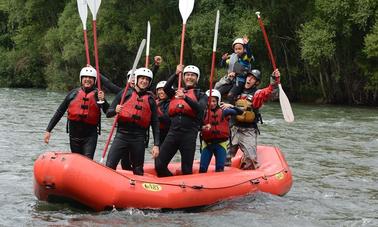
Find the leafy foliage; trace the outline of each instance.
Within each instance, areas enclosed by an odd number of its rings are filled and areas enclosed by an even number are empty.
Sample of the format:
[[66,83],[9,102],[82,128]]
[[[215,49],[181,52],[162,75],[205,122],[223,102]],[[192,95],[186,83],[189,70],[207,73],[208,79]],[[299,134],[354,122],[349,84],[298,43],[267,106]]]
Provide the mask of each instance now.
[[[378,2],[373,0],[339,0],[329,1],[325,0],[263,1],[259,0],[245,1],[238,0],[234,1],[197,0],[192,14],[187,23],[184,63],[199,65],[202,74],[200,84],[203,89],[208,87],[210,71],[215,15],[218,8],[221,15],[217,51],[217,62],[223,53],[232,53],[231,44],[234,39],[245,35],[249,37],[255,59],[254,66],[263,72],[263,84],[268,83],[271,66],[262,34],[255,15],[255,11],[260,11],[269,37],[270,43],[282,76],[282,82],[286,92],[292,100],[305,101],[314,101],[320,99],[324,102],[337,103],[378,105],[378,36],[377,13]],[[78,72],[86,63],[82,27],[75,0],[50,1],[46,0],[0,0],[0,87],[39,87],[57,90],[68,90],[78,85]],[[163,55],[164,62],[156,77],[162,80],[175,71],[175,66],[179,61],[182,21],[178,8],[178,0],[148,0],[136,1],[108,0],[102,2],[97,19],[100,70],[113,81],[121,86],[124,82],[125,75],[131,66],[141,39],[146,36],[146,25],[149,20],[152,28],[150,55]],[[92,64],[94,65],[93,50],[93,35],[91,23],[91,14],[88,10],[87,30]],[[226,70],[217,67],[217,78],[223,76]],[[145,65],[143,56],[139,65]]]

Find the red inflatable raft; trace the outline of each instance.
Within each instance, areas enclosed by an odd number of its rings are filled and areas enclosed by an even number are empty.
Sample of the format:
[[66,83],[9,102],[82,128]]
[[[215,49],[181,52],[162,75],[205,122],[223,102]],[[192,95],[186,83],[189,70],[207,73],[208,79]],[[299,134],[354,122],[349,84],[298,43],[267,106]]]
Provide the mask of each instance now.
[[157,178],[152,164],[145,164],[145,176],[134,176],[131,171],[113,170],[83,156],[71,153],[47,152],[39,156],[34,165],[34,174],[35,178],[34,185],[35,194],[38,199],[50,201],[54,198],[67,198],[78,202],[98,211],[110,208],[128,208],[128,207],[153,209],[166,208],[176,209],[208,205],[219,201],[260,191],[266,192],[277,195],[284,195],[290,190],[292,183],[292,177],[291,172],[280,150],[276,147],[264,146],[258,146],[257,154],[260,165],[259,170],[241,170],[237,168],[240,164],[241,156],[240,151],[232,161],[232,167],[226,167],[224,172],[214,172],[214,165],[209,165],[209,172],[204,174],[198,174],[199,163],[195,163],[193,168],[194,174],[190,175],[181,175],[179,163],[170,164],[169,168],[175,176],[163,178]]

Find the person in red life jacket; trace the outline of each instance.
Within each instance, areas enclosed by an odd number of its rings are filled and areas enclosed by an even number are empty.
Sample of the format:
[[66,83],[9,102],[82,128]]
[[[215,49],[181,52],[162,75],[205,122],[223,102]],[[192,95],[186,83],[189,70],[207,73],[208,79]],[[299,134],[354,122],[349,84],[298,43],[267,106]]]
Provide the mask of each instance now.
[[166,83],[166,81],[161,81],[157,84],[156,89],[156,95],[157,97],[156,101],[158,109],[159,126],[160,130],[160,144],[162,144],[165,139],[165,138],[168,133],[169,128],[171,123],[170,118],[168,114],[168,109],[170,101],[170,100],[167,95],[164,91],[164,87]]
[[[104,76],[102,76],[103,86],[113,93],[117,94],[123,89],[112,83],[109,79]],[[132,168],[130,160],[130,154],[127,155],[126,155],[121,159],[121,163],[122,169],[127,170],[132,170]],[[154,62],[151,66],[151,70],[153,74],[154,75],[155,75],[159,68],[162,61],[162,60],[161,56],[155,56],[154,58]],[[129,86],[131,87],[135,87],[135,72],[131,77],[132,71],[133,70],[129,70],[127,74],[126,78],[130,84]],[[147,130],[146,133],[146,142],[145,140],[146,146],[147,146],[149,142],[149,130]],[[153,86],[153,81],[150,87],[149,85],[149,87],[150,91],[148,91],[154,98],[155,96],[151,91],[151,86]]]
[[[213,89],[210,99],[210,116],[206,110],[201,135],[202,138],[200,166],[199,173],[206,173],[211,160],[214,153],[215,157],[215,171],[220,172],[224,171],[224,169],[226,158],[226,150],[228,145],[230,133],[229,121],[231,116],[236,115],[242,114],[243,110],[226,103],[221,103],[221,93],[217,90]],[[205,93],[209,98],[210,94],[210,89]]]
[[130,160],[131,167],[135,175],[141,175],[145,174],[143,169],[145,152],[145,140],[146,132],[151,124],[153,133],[154,143],[151,153],[153,158],[156,158],[159,153],[159,123],[156,104],[152,96],[147,91],[153,78],[151,70],[144,68],[140,68],[135,71],[135,77],[136,83],[135,87],[131,87],[127,92],[124,103],[120,103],[123,91],[122,91],[116,96],[108,110],[107,117],[113,117],[117,114],[119,114],[117,125],[117,131],[108,155],[106,166],[115,169],[121,159]]
[[248,72],[245,85],[241,95],[236,99],[235,105],[243,110],[242,114],[235,117],[233,126],[231,128],[231,142],[229,159],[235,155],[238,147],[243,151],[244,155],[241,167],[243,169],[255,169],[259,167],[256,151],[257,147],[257,135],[259,132],[257,124],[260,120],[262,124],[262,119],[259,110],[262,106],[270,97],[272,93],[277,87],[277,78],[280,77],[280,73],[277,68],[272,74],[271,81],[267,88],[259,89],[257,88],[261,81],[261,71],[254,69]]
[[[192,170],[196,145],[196,139],[202,123],[204,111],[207,103],[207,97],[201,90],[196,88],[200,75],[200,71],[198,67],[191,65],[186,66],[183,71],[183,65],[178,65],[176,69],[176,74],[170,76],[163,89],[170,99],[168,113],[171,118],[171,124],[167,135],[163,143],[160,148],[160,153],[155,162],[155,169],[159,177],[171,176],[173,175],[167,168],[169,163],[177,152],[179,149],[181,156],[181,170],[182,174],[192,174]],[[185,85],[185,89],[173,90],[172,86],[182,71],[183,73],[183,80]]]
[[[99,92],[95,86],[96,80],[96,70],[92,67],[83,67],[80,73],[80,77],[81,87],[71,90],[60,105],[49,123],[44,136],[44,142],[49,143],[51,132],[56,125],[60,120],[66,111],[68,112],[68,118],[67,125],[69,134],[71,151],[74,153],[78,153],[86,156],[91,159],[93,159],[97,143],[98,135],[100,132],[100,124],[101,114],[100,109],[102,109],[105,114],[109,106],[105,98],[104,92],[100,91]],[[105,102],[100,105],[96,102],[100,100]]]

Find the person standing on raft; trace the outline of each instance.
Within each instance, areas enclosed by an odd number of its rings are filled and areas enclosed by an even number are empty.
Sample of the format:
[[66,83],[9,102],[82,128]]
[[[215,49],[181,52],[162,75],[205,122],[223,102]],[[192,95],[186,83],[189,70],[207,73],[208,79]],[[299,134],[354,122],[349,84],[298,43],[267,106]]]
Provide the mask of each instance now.
[[265,88],[261,89],[257,88],[261,81],[261,71],[254,69],[247,73],[246,82],[242,94],[238,96],[235,105],[244,111],[241,115],[237,115],[234,120],[234,124],[231,128],[231,136],[230,153],[227,161],[230,162],[231,157],[234,157],[237,151],[238,147],[243,151],[244,157],[241,166],[243,170],[256,169],[259,167],[256,150],[257,150],[257,135],[259,132],[257,124],[260,120],[262,124],[262,119],[259,110],[266,101],[268,100],[272,93],[277,87],[277,78],[280,77],[280,73],[277,68],[272,74],[269,85]]
[[[70,144],[70,148],[73,153],[78,153],[87,157],[93,159],[97,143],[98,135],[100,132],[100,125],[101,113],[100,108],[105,113],[109,107],[109,105],[105,99],[105,95],[103,91],[98,91],[95,86],[96,82],[96,70],[92,67],[84,67],[80,72],[80,77],[81,87],[71,90],[60,105],[48,125],[44,137],[44,142],[48,144],[51,136],[51,132],[53,129],[63,116],[66,111],[68,112],[67,131],[69,132]],[[100,105],[96,102],[100,100],[105,102]]]
[[157,108],[159,121],[160,135],[160,144],[163,144],[164,141],[169,129],[171,121],[169,116],[168,113],[168,109],[170,101],[170,100],[167,95],[164,91],[164,87],[166,83],[166,81],[160,81],[156,86],[156,102],[158,109]]
[[[211,110],[205,114],[201,135],[202,142],[201,145],[201,152],[200,167],[199,172],[203,173],[207,172],[213,153],[215,156],[215,171],[220,172],[224,171],[224,169],[226,158],[226,152],[229,141],[230,131],[229,123],[231,115],[238,115],[243,113],[243,110],[233,106],[233,105],[221,102],[221,95],[219,91],[213,88],[210,100],[210,106],[207,107]],[[210,96],[210,90],[206,91],[206,96]]]
[[[200,75],[200,71],[198,67],[190,64],[183,69],[183,65],[178,65],[176,69],[176,73],[170,77],[164,87],[165,92],[171,100],[170,101],[168,113],[171,118],[171,124],[167,135],[160,149],[161,151],[155,162],[155,169],[159,177],[164,177],[173,175],[168,168],[169,163],[177,152],[179,149],[181,156],[181,168],[182,174],[192,174],[193,164],[196,146],[196,139],[202,123],[204,111],[207,104],[207,97],[201,90],[196,88]],[[172,87],[173,84],[182,72],[185,89],[174,90]]]
[[117,114],[119,114],[117,129],[116,134],[108,155],[106,166],[115,169],[122,158],[130,158],[130,162],[134,175],[144,175],[143,165],[144,167],[145,145],[145,137],[150,125],[152,126],[154,145],[151,152],[153,158],[156,158],[159,153],[159,123],[156,104],[153,98],[148,91],[148,89],[153,79],[153,75],[150,69],[144,68],[140,68],[135,71],[135,87],[130,87],[126,94],[124,103],[120,103],[122,96],[123,90],[116,96],[107,113],[107,117],[113,117]]

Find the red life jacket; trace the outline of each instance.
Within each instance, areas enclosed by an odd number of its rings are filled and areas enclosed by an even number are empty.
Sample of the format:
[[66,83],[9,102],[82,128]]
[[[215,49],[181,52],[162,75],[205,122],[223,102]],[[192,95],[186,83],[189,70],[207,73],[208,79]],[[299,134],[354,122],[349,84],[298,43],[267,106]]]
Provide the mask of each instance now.
[[150,95],[146,94],[140,97],[139,96],[136,91],[133,91],[130,98],[123,104],[121,105],[123,106],[122,110],[119,114],[119,120],[123,122],[127,122],[134,123],[144,128],[148,128],[150,124],[152,115],[151,108],[149,102],[149,96]]
[[202,130],[202,137],[205,142],[210,142],[213,140],[227,140],[230,134],[229,129],[229,123],[230,117],[224,117],[223,114],[223,109],[219,108],[215,111],[210,110],[210,116],[205,116],[203,123],[203,125],[210,124],[211,124],[211,126],[210,130]]
[[[196,117],[196,113],[195,112],[184,99],[177,99],[174,97],[173,97],[170,102],[168,112],[169,116],[172,117],[176,115],[177,114],[183,114],[187,116],[195,118]],[[195,90],[193,89],[183,91],[186,93],[185,95],[192,99],[192,100],[197,102],[198,101],[196,96],[195,94]]]
[[101,114],[100,109],[97,104],[97,102],[95,96],[96,91],[94,90],[88,93],[86,93],[81,89],[80,89],[75,97],[70,103],[68,107],[68,119],[72,121],[78,121],[93,125],[97,125],[99,122],[100,116]]

